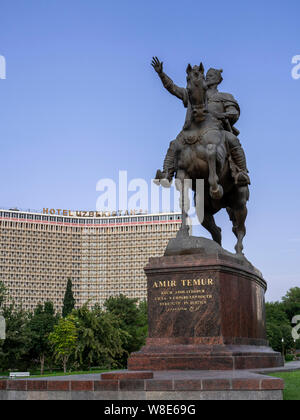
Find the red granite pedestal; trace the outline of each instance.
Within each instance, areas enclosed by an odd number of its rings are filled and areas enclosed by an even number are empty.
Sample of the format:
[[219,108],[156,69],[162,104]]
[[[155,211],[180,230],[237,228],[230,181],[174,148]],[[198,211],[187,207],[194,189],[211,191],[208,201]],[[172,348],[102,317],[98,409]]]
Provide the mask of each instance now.
[[172,254],[159,258],[152,258],[145,269],[148,282],[149,336],[145,347],[139,352],[132,354],[128,362],[128,369],[136,371],[206,370],[232,370],[283,367],[283,359],[280,353],[274,352],[267,344],[265,322],[265,302],[264,297],[267,285],[260,272],[256,269],[243,257],[238,257],[225,251],[212,241],[208,241],[206,246],[193,252],[189,251],[185,254],[166,252]]

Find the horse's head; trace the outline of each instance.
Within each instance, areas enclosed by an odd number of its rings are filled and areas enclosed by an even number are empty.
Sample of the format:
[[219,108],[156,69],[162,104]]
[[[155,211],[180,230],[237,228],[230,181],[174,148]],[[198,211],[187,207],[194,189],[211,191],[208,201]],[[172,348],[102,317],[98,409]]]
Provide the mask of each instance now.
[[193,119],[197,122],[200,122],[204,120],[206,115],[206,90],[207,88],[204,75],[204,67],[201,62],[200,66],[195,66],[193,67],[189,64],[186,70],[187,74],[187,89],[189,97],[190,102],[192,106]]

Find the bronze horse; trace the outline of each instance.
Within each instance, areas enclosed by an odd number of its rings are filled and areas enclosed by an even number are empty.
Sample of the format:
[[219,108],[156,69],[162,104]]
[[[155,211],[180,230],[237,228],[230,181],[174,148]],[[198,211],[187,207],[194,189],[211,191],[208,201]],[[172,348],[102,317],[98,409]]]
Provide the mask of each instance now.
[[[176,163],[176,188],[180,191],[181,197],[180,201],[183,214],[183,224],[184,226],[189,208],[186,192],[184,188],[184,180],[190,180],[191,187],[195,194],[195,205],[197,202],[196,179],[204,179],[205,186],[204,205],[204,218],[202,224],[211,234],[214,241],[221,245],[222,240],[221,229],[215,224],[214,215],[225,207],[233,224],[233,231],[238,240],[235,249],[238,255],[243,253],[243,242],[246,232],[245,223],[247,215],[247,202],[249,198],[249,186],[239,186],[234,181],[233,175],[235,168],[226,143],[224,130],[220,121],[212,114],[207,111],[206,85],[204,75],[204,68],[201,62],[201,66],[187,67],[187,88],[190,102],[192,106],[192,119],[190,124],[182,130],[175,141],[176,149],[175,157]],[[197,215],[200,221],[200,210],[196,204]]]

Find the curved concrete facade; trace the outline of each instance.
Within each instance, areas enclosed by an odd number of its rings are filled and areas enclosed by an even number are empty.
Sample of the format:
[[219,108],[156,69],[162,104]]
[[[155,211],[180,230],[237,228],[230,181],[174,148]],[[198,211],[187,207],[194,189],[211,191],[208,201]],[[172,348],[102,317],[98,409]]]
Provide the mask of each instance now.
[[108,297],[122,294],[142,300],[146,298],[146,278],[143,270],[149,258],[162,255],[170,238],[174,237],[181,224],[181,217],[179,213],[144,214],[104,217],[86,217],[68,216],[0,209],[0,280],[4,282],[12,298],[25,309],[33,310],[39,304],[51,299],[57,310],[61,310],[68,277],[72,280],[76,306],[80,306],[89,300],[89,307],[99,303],[101,306]]

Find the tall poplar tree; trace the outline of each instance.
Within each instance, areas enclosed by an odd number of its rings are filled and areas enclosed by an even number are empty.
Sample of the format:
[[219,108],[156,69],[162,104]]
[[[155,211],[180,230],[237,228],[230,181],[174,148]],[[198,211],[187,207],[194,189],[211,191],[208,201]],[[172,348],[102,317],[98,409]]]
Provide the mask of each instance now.
[[68,279],[67,286],[63,302],[63,307],[62,314],[63,318],[67,317],[72,311],[74,309],[75,305],[75,300],[73,294],[72,287],[72,283],[71,279]]

